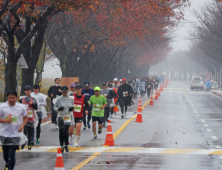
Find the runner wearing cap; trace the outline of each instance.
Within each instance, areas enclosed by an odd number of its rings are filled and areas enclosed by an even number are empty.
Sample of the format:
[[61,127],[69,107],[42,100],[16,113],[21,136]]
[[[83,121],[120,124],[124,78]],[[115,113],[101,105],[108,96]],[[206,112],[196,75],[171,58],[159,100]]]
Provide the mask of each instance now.
[[58,112],[58,118],[59,136],[60,144],[62,152],[63,154],[64,150],[69,153],[68,144],[69,146],[69,129],[72,118],[72,112],[74,109],[74,102],[73,98],[68,95],[68,87],[66,86],[62,86],[61,88],[62,96],[59,96],[56,101],[54,106],[54,110]]
[[[0,132],[0,139],[2,147],[3,153],[3,157],[6,163],[5,166],[4,170],[13,170],[15,165],[16,159],[16,150],[18,150],[21,142],[20,138],[20,134],[23,130],[28,120],[27,113],[27,111],[23,105],[17,102],[17,92],[13,91],[10,91],[7,95],[7,102],[1,105],[0,110],[0,123],[2,124]],[[1,168],[3,168],[3,165],[1,165]]]
[[89,106],[92,106],[92,117],[93,127],[94,139],[97,139],[96,126],[96,122],[98,121],[99,128],[98,133],[101,134],[103,125],[102,124],[102,120],[104,116],[104,108],[106,107],[107,103],[106,98],[104,96],[100,95],[100,89],[99,87],[95,87],[94,89],[95,93],[95,95],[91,96],[89,102]]
[[[126,83],[126,79],[124,78],[121,80],[123,81],[123,85],[121,85],[118,89],[117,94],[118,98],[117,105],[119,102],[119,104],[121,108],[121,113],[122,113],[121,117],[122,117],[123,119],[125,114],[125,118],[126,116],[127,107],[130,103],[131,105],[131,96],[129,95],[133,95],[134,92],[131,86]],[[124,107],[125,107],[125,111],[124,111]],[[123,116],[123,112],[124,114]]]
[[60,87],[61,80],[58,78],[56,78],[55,81],[55,85],[50,87],[48,91],[48,97],[52,98],[51,99],[51,111],[52,109],[51,118],[51,127],[54,129],[58,128],[57,121],[57,113],[54,109],[54,105],[53,100],[54,99],[59,96],[61,96],[62,92],[61,94],[61,85]]
[[73,96],[75,92],[75,88],[76,84],[74,83],[73,83],[70,85],[71,91],[68,92],[69,97],[70,96]]
[[[35,91],[31,93],[31,96],[35,98],[38,102],[39,106],[38,104],[38,108],[36,112],[36,113],[38,117],[38,124],[36,128],[36,143],[39,144],[40,144],[40,140],[41,126],[42,118],[43,120],[46,116],[47,118],[47,113],[45,109],[45,106],[47,106],[46,100],[46,96],[45,98],[42,93],[38,92],[40,91],[40,86],[38,85],[34,85],[33,87],[33,91]],[[34,130],[33,132],[32,141],[34,141]]]
[[[24,134],[27,136],[28,140],[28,150],[31,150],[31,144],[32,146],[34,145],[34,141],[32,141],[33,131],[34,133],[35,121],[36,117],[35,110],[39,109],[38,108],[38,101],[33,97],[31,97],[31,93],[32,87],[28,85],[29,86],[26,86],[24,90],[25,90],[25,94],[26,96],[21,98],[20,101],[20,103],[28,105],[27,114],[28,118],[28,122],[26,124],[24,128]],[[24,149],[25,145],[22,145],[21,149]]]
[[[85,82],[84,84],[85,86],[84,90],[83,88],[81,94],[83,94],[87,99],[88,102],[90,98],[90,97],[94,95],[95,95],[94,90],[89,87],[90,83],[89,82]],[[87,124],[89,130],[91,127],[90,122],[92,114],[92,107],[89,107],[87,119]],[[86,116],[84,111],[83,119],[84,127],[83,129],[85,130],[86,128]]]
[[[81,127],[83,119],[83,112],[85,109],[85,115],[88,115],[88,107],[89,109],[87,98],[83,95],[81,93],[82,89],[80,84],[79,84],[75,86],[76,92],[75,94],[74,92],[74,108],[73,112],[74,118],[74,123],[72,120],[72,123],[69,129],[69,134],[71,135],[73,134],[74,126],[75,123],[76,132],[75,139],[75,146],[77,147],[79,146],[78,143],[79,140],[81,135]],[[84,106],[85,104],[85,108],[84,110]]]

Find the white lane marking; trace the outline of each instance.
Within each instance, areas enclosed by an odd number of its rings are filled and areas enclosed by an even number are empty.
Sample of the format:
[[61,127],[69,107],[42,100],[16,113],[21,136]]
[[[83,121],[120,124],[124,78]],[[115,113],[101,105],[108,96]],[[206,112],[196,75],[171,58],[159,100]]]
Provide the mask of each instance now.
[[41,126],[45,125],[51,122],[52,121],[47,121],[49,122],[42,123]]
[[196,114],[196,116],[199,116],[199,114]]
[[206,127],[208,127],[208,125],[206,124],[202,124]]
[[215,148],[220,149],[222,148],[222,146],[218,145],[215,145]]
[[209,132],[212,132],[212,130],[210,129],[205,129]]
[[205,123],[205,120],[203,119],[200,120],[202,121],[200,122]]
[[193,111],[196,111],[196,109],[193,109]]
[[215,136],[211,136],[211,137],[213,140],[217,140],[219,139]]
[[196,110],[195,113],[198,113]]

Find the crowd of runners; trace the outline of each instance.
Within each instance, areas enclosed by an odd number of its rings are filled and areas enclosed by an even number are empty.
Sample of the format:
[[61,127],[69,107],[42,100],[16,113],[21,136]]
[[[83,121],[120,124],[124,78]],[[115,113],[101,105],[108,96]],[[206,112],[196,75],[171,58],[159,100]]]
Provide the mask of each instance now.
[[[157,88],[159,83],[164,83],[164,76],[151,76],[140,79],[135,76],[127,82],[126,78],[119,79],[114,77],[113,81],[102,83],[101,87],[90,88],[90,82],[85,82],[83,86],[76,82],[70,85],[70,89],[68,86],[60,86],[61,82],[59,78],[55,78],[55,84],[48,89],[48,96],[40,93],[40,85],[35,85],[32,87],[28,85],[25,88],[25,96],[20,97],[20,104],[18,101],[18,95],[16,91],[10,91],[7,95],[7,102],[0,105],[0,145],[2,145],[3,157],[6,163],[5,170],[13,170],[16,161],[15,156],[16,150],[25,148],[27,144],[30,151],[35,144],[40,145],[41,125],[42,120],[47,117],[47,113],[45,107],[47,105],[46,100],[47,96],[51,98],[51,128],[59,130],[59,140],[62,152],[69,152],[69,145],[79,146],[79,142],[81,135],[81,130],[92,129],[93,133],[93,138],[97,140],[97,133],[102,134],[102,128],[107,124],[108,120],[113,118],[113,114],[116,114],[120,108],[121,118],[127,117],[127,108],[133,104],[133,101],[139,94],[142,98],[147,93],[148,99],[151,93]],[[98,121],[98,130],[97,132],[96,125]]]

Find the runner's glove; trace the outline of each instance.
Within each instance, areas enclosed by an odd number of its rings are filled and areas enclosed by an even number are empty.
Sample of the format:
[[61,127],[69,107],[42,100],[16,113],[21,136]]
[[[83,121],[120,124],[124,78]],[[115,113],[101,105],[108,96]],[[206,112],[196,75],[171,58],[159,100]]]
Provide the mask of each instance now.
[[70,107],[69,110],[70,112],[74,110],[74,107]]
[[59,109],[58,107],[58,111],[63,111],[64,109],[64,107],[60,107]]

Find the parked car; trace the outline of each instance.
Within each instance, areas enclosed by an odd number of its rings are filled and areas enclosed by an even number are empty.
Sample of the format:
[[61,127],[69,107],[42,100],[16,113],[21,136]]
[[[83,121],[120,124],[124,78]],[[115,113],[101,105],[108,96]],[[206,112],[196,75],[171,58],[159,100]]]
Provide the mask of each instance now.
[[192,90],[197,89],[203,90],[204,88],[203,77],[201,76],[192,76],[190,89]]
[[218,89],[219,87],[218,83],[216,81],[212,80],[210,81],[211,87],[211,89]]

